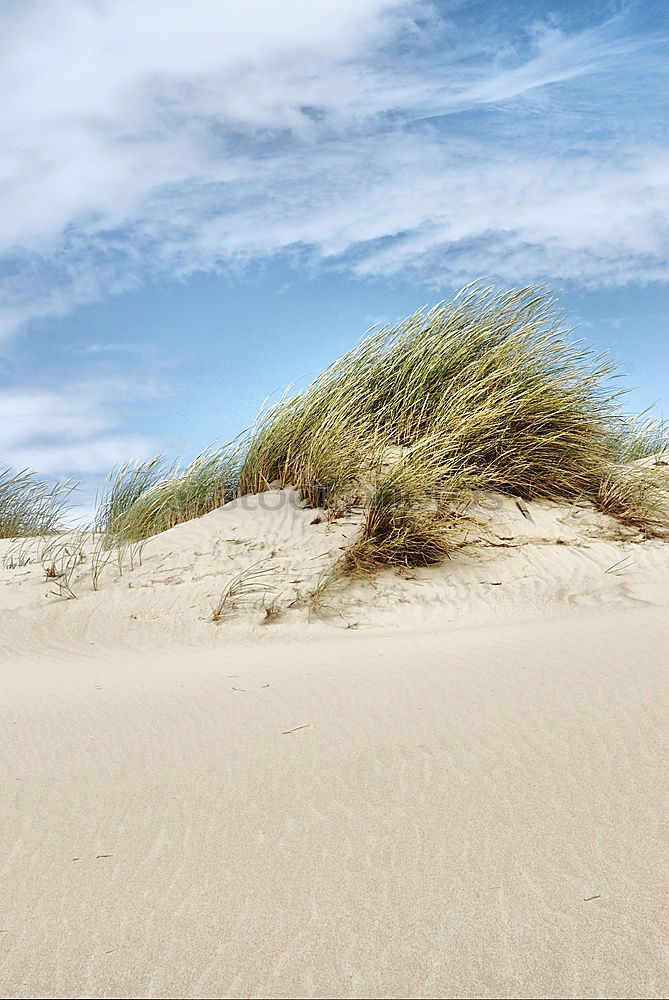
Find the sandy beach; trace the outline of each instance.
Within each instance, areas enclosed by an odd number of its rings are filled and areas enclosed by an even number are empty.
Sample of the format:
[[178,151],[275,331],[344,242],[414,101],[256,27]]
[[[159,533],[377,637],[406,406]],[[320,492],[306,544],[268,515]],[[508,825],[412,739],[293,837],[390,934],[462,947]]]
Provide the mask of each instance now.
[[[495,533],[515,543],[402,577],[391,573],[335,591],[316,615],[292,596],[312,584],[354,524],[318,523],[289,490],[254,505],[248,497],[149,540],[135,569],[109,566],[97,592],[89,586],[83,561],[77,600],[48,599],[38,564],[11,567],[11,543],[4,541],[2,665],[3,849],[2,996],[57,997],[662,997],[668,988],[663,906],[666,889],[666,792],[661,742],[666,723],[669,567],[666,543],[615,539],[620,529],[592,510],[535,503],[521,510],[510,497],[488,505]],[[252,564],[264,547],[275,555],[283,613],[266,625],[266,595],[256,595],[227,621],[210,622],[211,560]]]

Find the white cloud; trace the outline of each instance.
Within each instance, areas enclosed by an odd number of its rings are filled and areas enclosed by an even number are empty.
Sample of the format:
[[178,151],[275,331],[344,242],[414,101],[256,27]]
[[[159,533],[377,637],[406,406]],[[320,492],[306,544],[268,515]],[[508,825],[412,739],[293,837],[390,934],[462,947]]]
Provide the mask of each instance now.
[[65,475],[90,476],[105,474],[115,465],[135,458],[144,458],[159,451],[157,441],[149,436],[126,431],[121,414],[123,404],[159,394],[161,389],[147,380],[136,383],[106,379],[71,382],[59,385],[57,389],[46,387],[9,388],[0,393],[0,452],[3,464],[18,469],[37,469],[45,476],[61,477]]
[[3,61],[0,65],[0,258],[8,262],[0,309],[0,335],[8,335],[32,319],[64,314],[77,304],[127,289],[148,277],[185,275],[288,251],[366,275],[392,275],[406,269],[448,283],[488,272],[516,282],[542,277],[604,283],[666,279],[668,169],[662,165],[653,80],[661,69],[654,41],[630,37],[624,16],[574,33],[544,24],[485,33],[458,21],[457,9],[448,23],[421,0],[248,0],[243,4],[196,0],[27,0],[5,13]]

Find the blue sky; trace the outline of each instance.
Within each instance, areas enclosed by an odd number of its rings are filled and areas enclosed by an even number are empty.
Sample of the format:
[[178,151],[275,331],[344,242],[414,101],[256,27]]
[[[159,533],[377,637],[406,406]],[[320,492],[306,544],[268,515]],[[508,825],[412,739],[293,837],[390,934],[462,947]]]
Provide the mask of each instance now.
[[76,475],[88,484],[84,499],[111,465],[160,452],[190,456],[213,440],[228,440],[251,421],[266,396],[316,373],[368,329],[434,303],[481,274],[511,286],[537,281],[563,291],[562,303],[583,339],[616,355],[631,374],[630,407],[668,409],[669,166],[666,143],[669,17],[665,2],[432,2],[391,0],[248,0],[244,5],[216,0],[6,0],[0,6],[0,463],[34,467],[49,476]]

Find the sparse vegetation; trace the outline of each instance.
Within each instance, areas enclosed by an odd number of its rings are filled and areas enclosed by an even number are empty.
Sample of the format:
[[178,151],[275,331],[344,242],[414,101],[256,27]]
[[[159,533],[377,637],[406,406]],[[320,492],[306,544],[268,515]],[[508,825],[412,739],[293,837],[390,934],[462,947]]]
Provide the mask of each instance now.
[[99,583],[102,572],[112,558],[113,550],[108,538],[104,533],[93,537],[93,545],[90,564],[91,568],[91,575],[93,590],[97,591],[99,587]]
[[221,621],[243,601],[259,593],[269,593],[273,588],[264,582],[268,575],[272,573],[272,568],[266,564],[266,559],[253,564],[232,577],[224,588],[215,606],[212,610],[212,621],[217,622]]
[[[324,609],[328,607],[325,598],[346,573],[344,557],[342,557],[331,566],[324,570],[319,576],[316,586],[308,598],[309,612],[310,616],[320,614]],[[297,599],[294,604],[298,603]]]
[[78,567],[86,561],[85,546],[85,532],[72,531],[57,534],[39,541],[35,550],[35,557],[42,565],[45,575],[45,580],[53,583],[56,589],[51,591],[53,595],[69,599],[73,599],[77,596],[73,588],[73,577]]
[[277,598],[276,597],[265,603],[264,608],[265,614],[262,623],[265,625],[274,623],[278,621],[282,615],[282,610]]
[[27,537],[44,535],[60,529],[71,495],[77,484],[70,480],[66,482],[53,484],[40,480],[34,472],[26,470],[16,473],[6,467],[0,469],[0,538]]

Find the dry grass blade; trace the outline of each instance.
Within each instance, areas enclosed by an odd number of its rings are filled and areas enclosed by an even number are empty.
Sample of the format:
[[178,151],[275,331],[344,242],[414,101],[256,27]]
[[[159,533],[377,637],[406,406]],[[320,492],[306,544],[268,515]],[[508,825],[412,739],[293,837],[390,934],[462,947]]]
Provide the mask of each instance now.
[[219,622],[236,609],[239,603],[259,593],[267,593],[275,589],[263,582],[275,569],[271,566],[266,565],[267,560],[262,560],[241,571],[232,577],[223,589],[216,605],[212,610],[212,621]]
[[634,564],[634,560],[628,556],[623,556],[622,558],[607,568],[604,572],[606,574],[611,574],[617,576],[623,575],[628,571],[629,571]]

